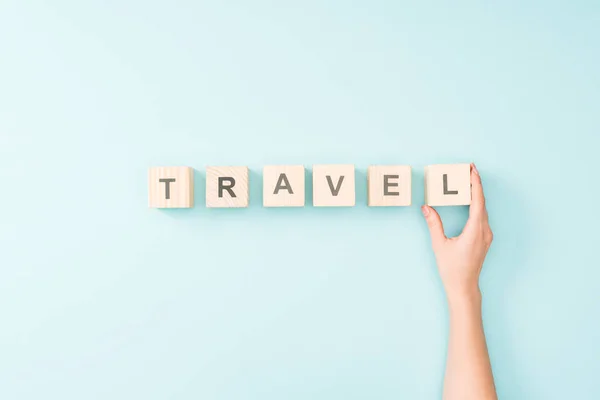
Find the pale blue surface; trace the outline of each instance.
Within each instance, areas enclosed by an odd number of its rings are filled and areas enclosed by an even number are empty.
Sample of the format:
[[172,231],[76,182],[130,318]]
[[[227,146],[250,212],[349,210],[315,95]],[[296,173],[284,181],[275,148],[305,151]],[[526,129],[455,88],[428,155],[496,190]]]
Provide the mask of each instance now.
[[[486,331],[499,394],[502,399],[597,399],[600,395],[600,279],[596,176],[600,129],[600,7],[598,2],[504,2],[491,6],[475,2],[309,1],[300,2],[262,1],[0,1],[0,395],[0,399],[261,399],[438,399],[441,395],[448,313],[418,205],[423,201],[423,165],[476,160],[483,176],[496,238],[482,277]],[[262,209],[261,167],[278,164],[355,163],[357,167],[357,207],[344,209]],[[197,169],[196,209],[163,211],[147,209],[146,168],[161,165],[189,165]],[[206,165],[248,165],[251,169],[251,208],[239,210],[207,210],[204,206],[203,170]],[[366,166],[389,163],[413,164],[413,207],[374,210],[366,207]],[[458,232],[468,213],[464,208],[443,209],[448,233]]]

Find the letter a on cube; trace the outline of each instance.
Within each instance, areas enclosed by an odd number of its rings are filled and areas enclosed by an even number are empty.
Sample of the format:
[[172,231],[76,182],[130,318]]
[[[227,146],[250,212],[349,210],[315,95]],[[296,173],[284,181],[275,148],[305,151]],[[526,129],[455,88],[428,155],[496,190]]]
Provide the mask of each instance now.
[[249,171],[247,166],[239,167],[207,167],[206,174],[206,206],[210,208],[235,208],[248,207],[249,203]]
[[411,206],[411,167],[406,165],[379,165],[377,166],[369,166],[368,171],[368,206]]
[[284,165],[282,166],[265,166],[263,169],[263,207],[303,207],[305,204],[305,170],[303,165]]
[[470,205],[471,201],[470,168],[470,164],[446,164],[442,165],[432,165],[425,167],[425,203],[430,206],[447,206]]
[[148,170],[149,208],[193,208],[194,202],[193,169],[190,167],[153,167]]
[[313,165],[313,205],[317,207],[326,206],[332,207],[355,206],[355,170],[354,165]]

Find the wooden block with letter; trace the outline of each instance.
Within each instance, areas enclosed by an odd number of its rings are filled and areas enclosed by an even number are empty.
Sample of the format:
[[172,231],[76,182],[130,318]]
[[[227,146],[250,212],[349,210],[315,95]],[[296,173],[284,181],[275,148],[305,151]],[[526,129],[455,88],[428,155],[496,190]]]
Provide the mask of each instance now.
[[249,203],[249,171],[247,166],[239,167],[207,167],[206,172],[206,206],[210,208],[235,208],[248,207]]
[[153,167],[148,170],[149,208],[193,208],[194,202],[193,169],[190,167]]
[[471,201],[470,164],[441,164],[439,165],[432,165],[425,167],[425,203],[430,206],[447,206],[470,205]]
[[368,171],[368,206],[411,206],[411,167],[404,165],[383,165],[381,166],[369,166]]
[[305,204],[305,170],[303,165],[284,165],[282,166],[265,166],[263,169],[263,207],[303,207]]
[[338,207],[355,205],[355,170],[354,165],[313,165],[313,205],[318,207],[323,206]]

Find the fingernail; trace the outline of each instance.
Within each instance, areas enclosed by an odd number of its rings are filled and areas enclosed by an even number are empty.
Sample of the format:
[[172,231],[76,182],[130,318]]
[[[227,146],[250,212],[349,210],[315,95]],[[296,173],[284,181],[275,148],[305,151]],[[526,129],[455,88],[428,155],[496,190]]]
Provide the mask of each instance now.
[[473,165],[473,170],[477,176],[478,174],[479,176],[479,173],[477,169],[475,164],[473,162],[472,167]]
[[423,215],[426,217],[429,215],[430,211],[428,207],[427,206],[423,206],[421,207]]

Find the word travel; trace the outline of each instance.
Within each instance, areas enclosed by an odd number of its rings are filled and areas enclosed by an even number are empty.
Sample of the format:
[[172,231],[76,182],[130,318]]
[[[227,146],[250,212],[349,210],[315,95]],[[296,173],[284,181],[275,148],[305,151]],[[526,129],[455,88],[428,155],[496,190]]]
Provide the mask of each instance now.
[[[470,164],[445,164],[425,166],[425,203],[431,206],[446,206],[469,205],[471,201],[470,176]],[[151,167],[148,174],[149,196],[149,208],[194,208],[194,190],[193,167]],[[314,165],[312,170],[313,206],[320,207],[350,207],[355,205],[355,165]],[[403,165],[378,165],[368,167],[367,185],[369,206],[410,206],[412,194],[411,187],[411,166]],[[221,167],[206,168],[206,208],[232,208],[249,207],[249,171],[247,166]],[[265,166],[263,170],[263,207],[305,207],[305,168],[301,165],[279,165],[277,166]]]

